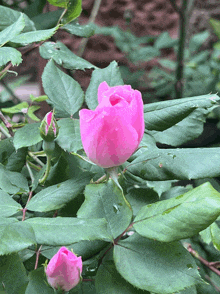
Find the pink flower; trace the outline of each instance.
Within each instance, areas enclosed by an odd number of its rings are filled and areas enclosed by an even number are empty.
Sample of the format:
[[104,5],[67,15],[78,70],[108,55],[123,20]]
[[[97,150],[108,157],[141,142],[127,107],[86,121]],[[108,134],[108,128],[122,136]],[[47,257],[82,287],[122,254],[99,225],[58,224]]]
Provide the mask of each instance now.
[[98,91],[98,102],[99,104],[95,110],[82,109],[80,112],[80,125],[81,137],[84,149],[88,157],[91,161],[104,168],[122,165],[134,152],[138,147],[142,139],[144,131],[143,103],[141,94],[138,90],[133,90],[130,85],[110,87],[106,82],[102,82],[99,86]]
[[80,281],[80,279],[82,271],[82,261],[81,257],[77,257],[75,254],[70,251],[65,247],[61,247],[58,252],[54,255],[48,264],[48,265],[45,272],[47,277],[48,282],[53,288],[57,289],[59,288],[65,291],[68,291],[77,285]]

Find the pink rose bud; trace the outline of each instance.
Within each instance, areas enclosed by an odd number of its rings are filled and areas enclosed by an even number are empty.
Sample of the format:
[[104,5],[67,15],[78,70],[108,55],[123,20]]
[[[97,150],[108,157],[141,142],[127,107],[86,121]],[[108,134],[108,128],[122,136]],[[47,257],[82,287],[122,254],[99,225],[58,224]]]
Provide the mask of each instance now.
[[104,168],[122,165],[134,152],[138,147],[142,139],[144,132],[143,102],[142,97],[140,92],[132,89],[130,85],[110,87],[106,82],[102,82],[99,86],[98,91],[98,102],[99,104],[95,110],[82,109],[79,114],[80,116],[80,127],[82,143],[85,151],[89,159],[96,164]]
[[82,261],[81,257],[77,257],[75,254],[70,251],[65,247],[61,247],[58,252],[54,255],[48,264],[45,272],[46,272],[47,279],[49,284],[55,289],[62,289],[60,290],[68,291],[74,287],[79,283],[81,279],[82,267]]
[[46,114],[42,122],[41,121],[40,130],[40,134],[41,136],[44,140],[49,142],[54,140],[57,137],[58,133],[58,128],[55,118],[54,120],[54,115],[52,111]]

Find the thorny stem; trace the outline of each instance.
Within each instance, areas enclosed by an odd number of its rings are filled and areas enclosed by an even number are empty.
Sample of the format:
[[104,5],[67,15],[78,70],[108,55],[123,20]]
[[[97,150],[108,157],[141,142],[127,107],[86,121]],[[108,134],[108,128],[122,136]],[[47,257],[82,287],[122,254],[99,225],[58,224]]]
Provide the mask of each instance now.
[[36,260],[34,269],[36,270],[38,266],[39,257],[41,252],[40,253],[42,246],[42,244],[36,252]]
[[[102,0],[95,0],[92,11],[91,12],[90,18],[89,19],[89,23],[90,23],[94,22],[100,7],[101,3]],[[79,46],[78,53],[77,55],[80,57],[82,57],[83,54],[87,44],[88,40],[88,38],[83,38]]]
[[0,112],[0,118],[8,130],[9,133],[13,138],[14,134],[14,133],[12,129],[12,126],[8,121],[1,111]]
[[215,263],[211,262],[209,262],[199,255],[198,252],[197,252],[192,248],[191,244],[188,244],[187,249],[192,255],[207,267],[212,271],[218,275],[219,277],[220,275],[220,271],[216,268]]

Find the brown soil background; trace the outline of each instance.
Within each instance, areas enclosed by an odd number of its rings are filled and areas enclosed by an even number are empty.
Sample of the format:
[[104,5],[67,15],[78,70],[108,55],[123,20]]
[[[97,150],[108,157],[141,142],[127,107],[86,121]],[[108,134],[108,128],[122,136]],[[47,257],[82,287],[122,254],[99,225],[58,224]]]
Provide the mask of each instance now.
[[[126,22],[125,15],[129,13],[132,17],[129,26],[130,31],[138,36],[157,35],[167,30],[173,38],[178,37],[178,15],[174,10],[168,0],[102,0],[95,22],[98,26],[118,26],[123,29],[128,28]],[[110,36],[95,35],[89,38],[86,48],[83,54],[83,58],[102,68],[107,66],[111,61],[116,60],[121,65],[127,65],[132,69],[133,65],[129,63],[124,54],[115,46],[114,39]],[[220,0],[195,0],[195,2],[187,32],[188,37],[195,33],[208,29],[212,32],[209,22],[210,18],[220,19]],[[23,63],[18,67],[19,74],[31,74],[31,81],[38,81],[41,85],[41,75],[44,67],[47,61],[43,60],[39,55],[38,50],[34,50],[25,57]],[[55,40],[62,41],[70,49],[75,53],[77,53],[82,38],[77,37],[60,30],[54,36]],[[78,22],[84,24],[88,23],[91,12],[94,4],[94,0],[83,0],[82,3],[83,10]],[[78,71],[73,77],[79,81],[84,91],[88,85],[91,71]],[[218,39],[213,33],[205,46],[211,48],[211,44]],[[154,65],[154,61],[142,64],[142,66],[145,70],[149,70]],[[164,54],[172,58],[172,52],[168,50]],[[48,5],[46,10],[53,10],[57,8]],[[177,0],[176,3],[180,3],[181,0]]]

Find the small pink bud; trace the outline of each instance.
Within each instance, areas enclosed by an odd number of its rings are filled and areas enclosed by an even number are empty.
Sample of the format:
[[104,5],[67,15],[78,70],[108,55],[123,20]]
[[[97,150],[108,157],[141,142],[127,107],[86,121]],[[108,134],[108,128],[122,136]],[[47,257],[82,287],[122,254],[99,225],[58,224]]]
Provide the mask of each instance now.
[[58,133],[58,127],[52,111],[46,114],[41,124],[40,128],[40,132],[41,136],[44,140],[49,142],[54,140],[57,137]]
[[81,257],[77,257],[75,254],[70,251],[65,247],[61,247],[57,253],[53,256],[47,266],[46,270],[45,270],[48,282],[54,289],[61,289],[65,291],[68,291],[74,287],[79,283],[81,279],[82,267],[82,261]]

